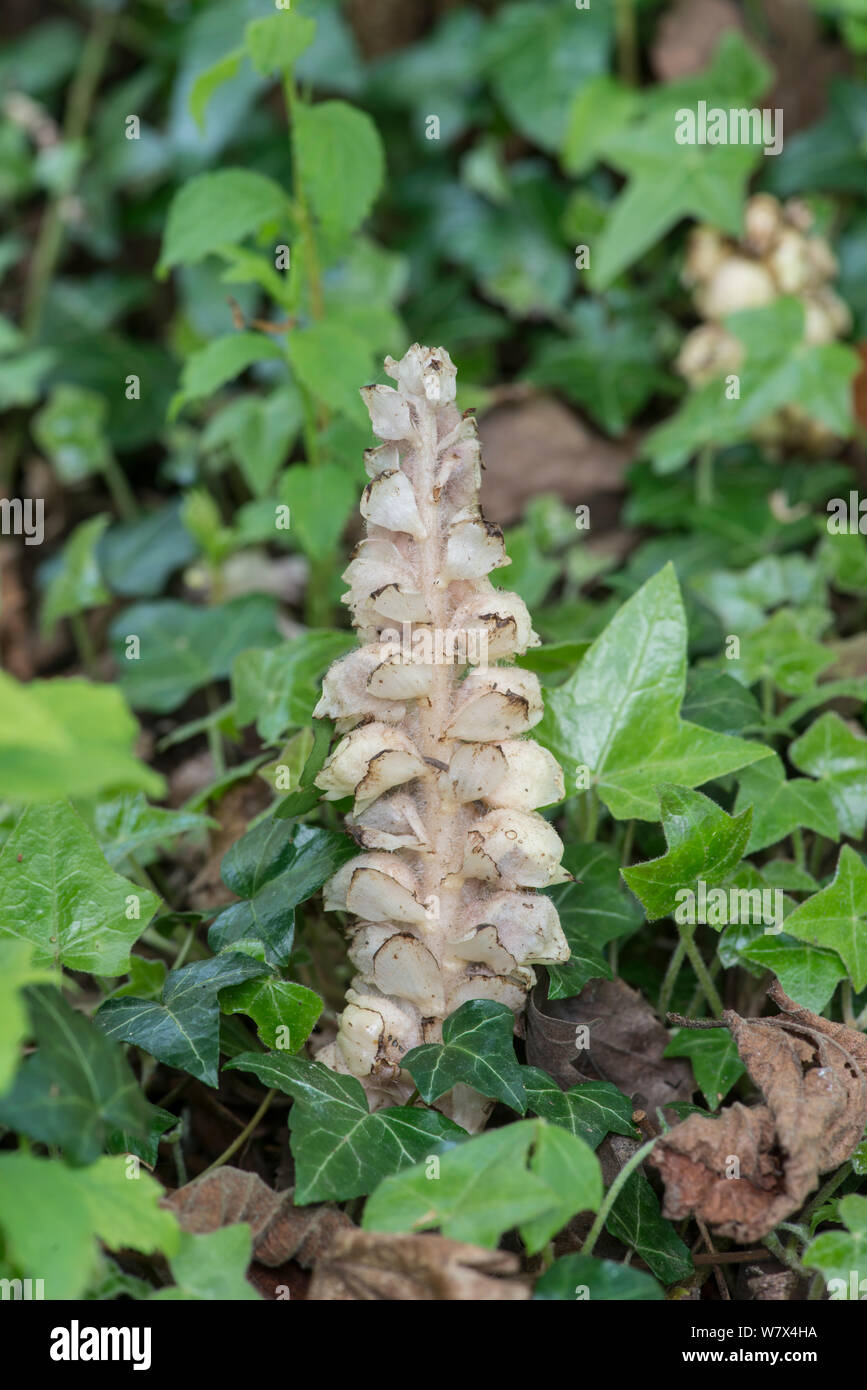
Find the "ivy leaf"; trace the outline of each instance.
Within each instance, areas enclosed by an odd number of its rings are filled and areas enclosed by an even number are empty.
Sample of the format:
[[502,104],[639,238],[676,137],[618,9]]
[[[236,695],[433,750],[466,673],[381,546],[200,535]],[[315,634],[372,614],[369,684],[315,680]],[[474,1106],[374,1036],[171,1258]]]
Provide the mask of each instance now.
[[678,893],[685,888],[694,891],[698,879],[704,880],[709,887],[718,884],[734,870],[744,854],[750,835],[752,819],[751,807],[737,816],[729,816],[712,800],[700,793],[673,786],[659,788],[660,811],[668,850],[661,858],[622,869],[623,877],[642,902],[651,921],[672,913],[679,900]]
[[780,609],[759,629],[743,637],[739,660],[729,663],[733,675],[749,687],[761,680],[769,680],[786,695],[801,695],[811,690],[820,675],[834,660],[833,652],[816,640],[806,628],[810,615],[798,614],[789,609]]
[[[257,594],[237,598],[225,604],[204,608],[174,600],[134,604],[114,620],[110,631],[115,657],[121,670],[120,685],[132,706],[160,713],[171,713],[199,688],[227,676],[237,655],[249,647],[276,644],[279,637],[276,627],[276,602],[268,596]],[[135,636],[139,640],[138,655],[128,641]]]
[[717,47],[710,68],[695,77],[656,88],[647,100],[635,107],[639,120],[628,122],[629,109],[618,112],[620,119],[613,121],[599,151],[604,159],[629,178],[629,183],[615,203],[606,223],[601,244],[594,252],[590,282],[597,288],[605,288],[628,266],[686,216],[709,222],[735,237],[739,236],[747,180],[760,155],[757,146],[683,146],[673,156],[676,112],[703,99],[710,105],[748,106],[768,88],[772,74],[738,34],[727,34]]
[[523,135],[552,154],[562,142],[572,95],[590,78],[606,71],[612,38],[611,22],[606,10],[587,10],[577,16],[572,0],[523,0],[504,9],[489,30],[483,50],[483,59],[496,96],[512,123]]
[[860,82],[836,79],[829,86],[828,115],[821,121],[787,139],[785,148],[779,159],[770,160],[772,167],[768,172],[768,187],[779,196],[802,195],[810,191],[847,192],[867,197],[867,177],[863,157],[864,141],[867,136],[867,96]]
[[169,1266],[176,1284],[150,1293],[149,1301],[261,1301],[260,1296],[246,1278],[246,1272],[252,1257],[252,1238],[249,1223],[236,1223],[203,1233],[182,1232],[178,1251],[169,1259]]
[[746,853],[753,853],[774,844],[802,827],[833,840],[839,839],[836,810],[829,787],[821,782],[804,778],[786,779],[784,766],[778,755],[774,754],[738,774],[739,789],[734,809],[736,813],[753,806],[753,822]]
[[130,1182],[127,1158],[107,1155],[88,1167],[72,1168],[61,1162],[20,1152],[0,1153],[0,1223],[6,1255],[17,1274],[45,1280],[45,1297],[52,1300],[81,1299],[99,1263],[99,1241],[112,1250],[133,1249],[149,1255],[158,1251],[171,1257],[179,1247],[180,1232],[174,1215],[160,1206],[163,1190],[159,1183],[143,1172]]
[[221,993],[220,1006],[223,1013],[232,1014],[243,1013],[255,1022],[260,1039],[268,1049],[283,1048],[292,1053],[297,1052],[308,1038],[322,1011],[323,1001],[315,992],[300,984],[275,978],[265,978],[230,987]]
[[217,822],[204,814],[183,810],[173,810],[149,804],[142,793],[127,793],[114,797],[76,804],[76,809],[96,837],[109,864],[117,868],[132,855],[138,855],[175,840],[182,835],[216,826]]
[[322,675],[332,662],[356,647],[353,634],[323,630],[309,630],[289,642],[264,650],[249,648],[238,655],[232,670],[232,687],[236,705],[236,718],[240,728],[255,721],[257,731],[265,742],[273,744],[291,729],[308,726],[320,694],[319,683]]
[[46,592],[41,613],[41,628],[44,633],[50,633],[60,619],[80,613],[89,608],[108,602],[111,596],[104,583],[97,558],[97,547],[110,519],[107,515],[99,515],[76,527],[63,549],[58,570],[53,575]]
[[530,1254],[536,1251],[579,1210],[596,1210],[602,1197],[602,1180],[597,1158],[582,1140],[540,1119],[521,1121],[476,1137],[445,1153],[439,1160],[439,1176],[433,1181],[424,1162],[383,1181],[367,1202],[362,1223],[365,1229],[399,1232],[439,1228],[446,1238],[493,1248],[505,1231],[518,1226]]
[[527,1107],[530,1112],[551,1123],[557,1124],[583,1139],[592,1149],[596,1149],[606,1134],[611,1132],[635,1138],[639,1137],[632,1120],[633,1102],[609,1082],[586,1082],[564,1091],[540,1068],[523,1066],[521,1073],[527,1096]]
[[174,265],[194,265],[222,246],[240,241],[267,223],[284,224],[289,216],[289,201],[277,182],[253,170],[229,168],[197,175],[181,185],[169,208],[157,274],[163,277]]
[[571,1254],[556,1260],[535,1284],[533,1296],[534,1301],[571,1301],[586,1299],[593,1301],[665,1301],[665,1292],[649,1274],[612,1260],[603,1260],[579,1254]]
[[118,976],[128,969],[130,949],[160,904],[156,895],[120,877],[110,868],[92,835],[68,802],[29,806],[0,850],[0,936],[29,940],[34,946],[34,964],[50,963],[101,976]]
[[226,908],[210,926],[208,940],[212,949],[222,950],[246,939],[261,941],[265,949],[265,958],[271,966],[285,966],[288,962],[294,939],[294,908],[314,894],[335,871],[356,853],[356,847],[348,837],[329,830],[270,817],[257,825],[232,847],[222,861],[221,872],[225,883],[243,901]]
[[107,1036],[138,1046],[166,1065],[185,1071],[208,1086],[218,1085],[219,1039],[219,1010],[216,993],[223,987],[240,983],[265,972],[267,967],[249,956],[238,953],[226,953],[207,960],[195,962],[169,973],[159,1001],[128,997],[115,997],[106,1001],[97,1012],[94,1020]]
[[611,847],[601,844],[568,846],[563,857],[564,866],[575,876],[575,882],[558,886],[546,892],[556,906],[564,934],[570,947],[570,958],[566,964],[548,967],[549,982],[548,999],[572,998],[592,978],[613,978],[610,968],[599,948],[610,941],[632,934],[645,918],[640,905],[630,893],[624,890],[619,871],[619,860]]
[[160,593],[173,573],[191,562],[195,556],[196,549],[192,538],[180,520],[180,503],[174,502],[131,521],[115,523],[103,536],[98,547],[98,558],[103,575],[112,591],[126,597],[152,597]]
[[634,311],[618,312],[621,306],[609,306],[594,298],[579,299],[570,316],[571,337],[545,339],[526,377],[537,384],[556,388],[585,410],[608,433],[619,436],[656,390],[669,387],[671,379],[660,367],[653,322],[646,315]]
[[67,796],[86,796],[123,787],[142,788],[152,795],[160,795],[165,787],[162,777],[136,760],[131,750],[139,728],[117,689],[75,678],[33,682],[25,686],[0,671],[0,795],[15,800],[54,801]]
[[658,1200],[646,1176],[640,1171],[635,1171],[628,1178],[617,1198],[605,1224],[609,1233],[633,1249],[666,1286],[693,1274],[693,1265],[689,1250],[677,1234],[672,1224],[662,1217]]
[[321,798],[321,790],[315,786],[315,779],[325,762],[333,733],[333,726],[328,720],[316,719],[314,723],[312,746],[300,774],[299,786],[280,802],[274,812],[275,819],[284,819],[302,815],[316,806]]
[[4,1096],[11,1084],[18,1066],[20,1047],[28,1035],[28,1018],[25,1004],[24,987],[35,983],[54,980],[51,971],[34,966],[32,962],[33,949],[29,941],[6,939],[0,941],[0,1097]]
[[520,1113],[525,1112],[527,1100],[522,1079],[522,1070],[515,1057],[513,1044],[514,1014],[507,1006],[490,1000],[477,999],[467,1001],[444,1021],[442,1044],[424,1044],[407,1051],[402,1064],[410,1073],[423,1099],[430,1104],[459,1084],[465,1084],[484,1096],[501,1101]]
[[811,1242],[804,1252],[803,1262],[807,1267],[820,1270],[827,1285],[833,1280],[839,1281],[831,1298],[863,1300],[863,1281],[867,1280],[867,1197],[851,1194],[840,1199],[838,1206],[839,1216],[847,1230],[823,1232]]
[[252,1071],[266,1086],[278,1088],[295,1098],[290,1114],[291,1148],[296,1164],[295,1202],[300,1205],[321,1201],[344,1200],[369,1194],[382,1179],[421,1159],[440,1154],[466,1139],[465,1131],[437,1111],[408,1106],[386,1107],[371,1114],[364,1089],[355,1077],[337,1074],[319,1063],[275,1053],[267,1055],[247,1052],[233,1058],[226,1068]]
[[674,1032],[664,1052],[664,1057],[687,1057],[691,1062],[696,1083],[711,1110],[716,1110],[737,1079],[746,1072],[730,1033],[724,1028],[699,1031],[679,1027]]
[[857,733],[836,713],[828,712],[815,721],[789,749],[789,756],[796,767],[819,779],[826,786],[835,810],[842,834],[858,839],[862,836],[867,818],[867,738]]
[[847,844],[841,850],[834,879],[828,886],[797,907],[786,919],[786,931],[793,937],[837,952],[848,969],[855,990],[861,992],[867,985],[867,869],[859,855]]
[[763,967],[776,975],[784,991],[799,1004],[814,1012],[820,1013],[829,1002],[838,983],[847,978],[847,972],[836,952],[824,950],[795,940],[792,936],[785,933],[778,935],[764,934],[754,942],[743,947],[739,952],[740,956]]
[[30,1031],[38,1043],[38,1050],[23,1062],[11,1090],[0,1101],[0,1123],[39,1142],[59,1146],[72,1161],[83,1164],[94,1161],[104,1149],[109,1135],[119,1129],[140,1137],[147,1135],[153,1109],[142,1092],[120,1048],[109,1041],[85,1016],[71,1008],[57,988],[42,985],[29,987],[24,991],[30,1017]]
[[686,682],[687,621],[674,568],[669,563],[642,586],[622,607],[592,645],[572,677],[549,693],[546,712],[537,735],[563,765],[572,780],[578,767],[586,766],[602,800],[616,818],[654,820],[659,813],[655,788],[664,782],[691,788],[768,756],[769,748],[684,722],[679,713]]
[[684,719],[720,733],[739,735],[747,728],[757,726],[761,720],[760,708],[753,695],[730,675],[708,668],[699,668],[688,671],[686,693],[680,712]]
[[293,130],[299,177],[316,214],[328,232],[343,236],[357,229],[366,217],[383,183],[385,164],[382,142],[375,124],[368,114],[342,101],[328,100],[311,106],[300,102],[295,105],[293,113]]

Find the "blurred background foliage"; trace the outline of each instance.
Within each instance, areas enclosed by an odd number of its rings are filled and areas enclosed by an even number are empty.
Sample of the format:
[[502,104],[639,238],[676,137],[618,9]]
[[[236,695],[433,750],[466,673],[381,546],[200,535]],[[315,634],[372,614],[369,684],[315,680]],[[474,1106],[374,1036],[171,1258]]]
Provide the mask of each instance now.
[[[660,0],[512,0],[508,3],[293,0],[291,18],[270,0],[9,4],[0,67],[0,404],[6,412],[1,469],[8,494],[46,498],[46,545],[7,556],[1,633],[7,670],[20,679],[76,669],[120,681],[126,699],[145,717],[185,712],[184,736],[210,738],[216,776],[245,749],[241,729],[255,723],[271,743],[306,725],[315,679],[341,642],[340,563],[358,534],[355,516],[369,434],[356,390],[414,340],[446,344],[460,367],[461,404],[480,409],[488,455],[487,512],[511,525],[509,582],[533,605],[549,643],[582,643],[596,634],[622,599],[671,557],[686,591],[693,653],[714,652],[724,630],[717,575],[812,543],[811,510],[839,487],[862,459],[850,388],[859,361],[848,348],[810,361],[810,391],[836,432],[821,456],[763,451],[752,439],[749,411],[735,412],[717,450],[719,410],[688,391],[674,360],[697,315],[683,273],[689,229],[704,218],[736,240],[750,191],[804,198],[835,254],[856,345],[867,320],[867,16],[861,0],[664,3]],[[769,159],[756,147],[704,147],[673,158],[673,112],[698,100],[784,109],[785,149]],[[744,329],[758,387],[783,405],[807,392],[782,301]],[[576,532],[571,508],[592,503],[591,530]],[[141,659],[122,661],[128,634],[141,638]],[[718,454],[713,507],[700,491]],[[566,647],[548,678],[561,679],[576,651]],[[861,619],[856,598],[841,635]],[[754,345],[779,341],[773,361]],[[177,719],[158,730],[177,743]]]

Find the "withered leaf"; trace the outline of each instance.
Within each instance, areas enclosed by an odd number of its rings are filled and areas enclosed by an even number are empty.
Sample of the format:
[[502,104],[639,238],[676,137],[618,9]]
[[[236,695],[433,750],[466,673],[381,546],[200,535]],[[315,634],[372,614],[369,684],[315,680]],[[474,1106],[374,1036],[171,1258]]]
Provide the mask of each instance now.
[[255,1174],[223,1165],[167,1195],[164,1201],[174,1212],[182,1228],[194,1234],[207,1233],[231,1224],[245,1222],[251,1227],[253,1260],[269,1267],[277,1267],[292,1258],[307,1268],[316,1262],[329,1247],[336,1234],[346,1228],[353,1229],[351,1221],[338,1209],[328,1206],[295,1208],[291,1192],[275,1192]]
[[866,1042],[862,1035],[821,1018],[789,1001],[777,984],[770,995],[785,1011],[773,1018],[744,1019],[730,1010],[723,1014],[748,1073],[761,1092],[765,1103],[747,1107],[738,1101],[713,1118],[694,1114],[662,1137],[648,1161],[660,1169],[666,1188],[664,1214],[674,1220],[694,1213],[721,1233],[743,1243],[755,1243],[798,1209],[817,1184],[819,1175],[843,1164],[860,1141],[867,1118]]
[[354,1229],[338,1231],[327,1251],[317,1262],[307,1300],[473,1301],[528,1300],[531,1292],[528,1282],[515,1278],[521,1265],[517,1256],[506,1251],[488,1250],[433,1235],[391,1234]]
[[543,1069],[565,1089],[583,1081],[602,1079],[613,1083],[639,1107],[654,1116],[656,1108],[691,1099],[694,1087],[690,1065],[686,1060],[662,1056],[670,1040],[666,1030],[642,995],[619,979],[611,980],[591,980],[577,996],[564,1000],[546,1001],[543,989],[536,988],[529,1002],[527,1014],[527,1061]]

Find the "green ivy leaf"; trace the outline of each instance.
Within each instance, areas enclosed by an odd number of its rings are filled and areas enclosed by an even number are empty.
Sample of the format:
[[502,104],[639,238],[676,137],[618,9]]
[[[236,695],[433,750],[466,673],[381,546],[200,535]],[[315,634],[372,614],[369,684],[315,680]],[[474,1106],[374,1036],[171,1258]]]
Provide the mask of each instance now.
[[711,1110],[716,1110],[733,1085],[746,1072],[730,1033],[724,1028],[699,1031],[679,1027],[673,1033],[663,1055],[667,1057],[687,1057],[691,1062],[695,1081]]
[[110,458],[110,448],[106,435],[108,408],[105,398],[98,392],[66,383],[54,387],[48,400],[33,420],[33,434],[40,447],[47,455],[64,483],[75,484],[104,469]]
[[321,677],[333,661],[357,646],[354,634],[324,630],[307,631],[290,641],[266,650],[250,647],[239,654],[232,669],[232,688],[236,706],[236,718],[240,728],[255,722],[257,731],[266,743],[274,744],[291,729],[305,727],[310,723],[313,709],[319,698]]
[[374,122],[367,113],[338,100],[329,100],[310,105],[298,102],[293,109],[293,130],[299,177],[315,213],[329,233],[343,236],[357,229],[366,217],[383,184],[385,164],[382,142]]
[[60,619],[80,613],[87,609],[110,601],[111,595],[103,580],[97,556],[99,542],[109,522],[108,515],[99,515],[76,527],[63,549],[58,569],[52,576],[44,597],[40,622],[43,633],[50,633]]
[[0,852],[0,936],[29,940],[34,946],[34,964],[56,964],[101,976],[118,976],[128,969],[130,949],[160,904],[156,895],[118,876],[109,866],[92,835],[68,802],[30,806],[23,814]]
[[381,1180],[420,1160],[439,1154],[466,1139],[465,1131],[437,1111],[408,1106],[388,1107],[370,1113],[364,1089],[356,1078],[338,1074],[318,1063],[277,1053],[266,1055],[247,1052],[233,1058],[226,1066],[252,1072],[267,1086],[277,1088],[293,1096],[294,1104],[290,1113],[291,1148],[296,1164],[295,1202],[300,1205],[319,1201],[344,1200],[369,1194]]
[[260,1039],[268,1049],[280,1048],[295,1053],[304,1045],[323,1009],[323,1001],[315,992],[299,984],[274,978],[265,978],[230,987],[222,992],[220,1002],[221,1011],[228,1014],[242,1013],[251,1018],[256,1025]]
[[229,168],[197,175],[181,185],[169,208],[157,274],[164,276],[174,265],[194,265],[222,246],[240,241],[267,223],[284,224],[289,216],[289,201],[277,182],[253,170]]
[[523,135],[552,154],[559,148],[565,129],[570,102],[577,88],[606,69],[612,40],[611,18],[604,7],[577,14],[572,0],[554,0],[551,4],[537,0],[523,0],[504,9],[489,28],[482,56],[496,96],[512,123]]
[[570,337],[545,339],[527,374],[529,381],[560,390],[571,400],[583,408],[609,434],[620,436],[656,390],[670,389],[671,378],[661,369],[654,323],[646,313],[625,310],[621,305],[608,305],[595,298],[581,298],[569,315]]
[[587,1299],[594,1301],[665,1301],[665,1292],[649,1274],[612,1260],[602,1260],[579,1254],[571,1254],[556,1260],[535,1284],[533,1301],[571,1301]]
[[834,879],[829,885],[796,908],[786,919],[786,931],[793,937],[837,952],[848,969],[855,990],[861,992],[867,985],[867,869],[859,855],[847,844],[841,850]]
[[217,995],[220,988],[237,984],[266,972],[266,966],[247,955],[228,952],[210,959],[196,962],[169,973],[159,1001],[129,997],[115,997],[106,1001],[97,1012],[94,1020],[107,1036],[138,1046],[166,1065],[185,1071],[208,1086],[218,1085],[219,1039],[219,1011]]
[[510,1008],[490,1000],[477,999],[467,1001],[444,1021],[442,1044],[423,1044],[404,1054],[403,1065],[410,1073],[423,1099],[430,1104],[459,1084],[465,1084],[484,1096],[501,1101],[520,1113],[525,1112],[527,1100],[522,1080],[522,1070],[515,1057],[513,1044],[514,1014]]
[[621,118],[613,121],[598,153],[630,180],[607,218],[601,245],[594,250],[590,283],[597,289],[604,288],[686,216],[709,222],[736,238],[741,232],[742,210],[748,176],[760,157],[759,147],[733,145],[675,146],[676,112],[701,100],[726,106],[749,106],[767,89],[771,74],[738,33],[728,33],[717,47],[711,66],[704,73],[654,89],[637,108],[638,121],[628,121],[629,110],[617,113]]
[[833,840],[840,839],[833,799],[828,785],[806,778],[786,779],[783,762],[774,754],[738,774],[739,789],[735,805],[736,814],[752,806],[754,818],[746,853],[753,853],[774,844],[802,827]]
[[95,1160],[105,1148],[108,1136],[117,1129],[142,1137],[148,1133],[154,1107],[146,1100],[121,1049],[109,1041],[85,1016],[71,1008],[57,988],[43,985],[27,987],[25,996],[30,1017],[30,1032],[38,1044],[38,1050],[24,1061],[10,1090],[0,1101],[0,1124],[16,1130],[41,1143],[60,1146],[69,1159],[81,1165]]
[[571,780],[579,766],[586,766],[602,800],[616,818],[657,819],[656,787],[665,782],[691,788],[769,756],[769,748],[683,722],[679,713],[686,682],[687,621],[674,568],[669,563],[626,602],[591,646],[572,678],[549,693],[546,712],[536,734],[564,766]]
[[846,970],[836,952],[824,950],[797,941],[790,935],[784,933],[779,935],[764,934],[757,940],[741,949],[740,955],[772,972],[778,979],[785,992],[799,1004],[814,1012],[820,1013],[828,1004],[838,983],[847,978]]
[[61,1162],[18,1152],[0,1154],[0,1222],[7,1258],[22,1277],[44,1278],[46,1299],[57,1300],[81,1298],[98,1266],[100,1241],[111,1250],[132,1249],[147,1254],[159,1252],[172,1257],[179,1247],[180,1233],[174,1215],[159,1205],[164,1189],[145,1172],[131,1182],[127,1159],[122,1156],[103,1157],[89,1167],[71,1168]]
[[89,796],[125,787],[138,788],[158,797],[165,787],[161,776],[135,759],[131,750],[139,730],[118,689],[76,678],[34,682],[25,686],[0,671],[0,795],[15,800],[54,801],[67,796]]
[[98,559],[104,578],[113,592],[128,597],[153,597],[160,593],[173,573],[192,561],[196,553],[193,541],[180,519],[180,503],[173,502],[131,521],[114,524],[103,536],[98,547]]
[[712,800],[700,793],[673,786],[659,787],[659,804],[668,853],[657,859],[622,869],[623,878],[643,903],[650,921],[671,914],[677,904],[679,891],[685,889],[695,891],[698,879],[704,880],[708,887],[717,885],[730,874],[741,860],[750,836],[752,809],[730,817]]
[[662,1217],[658,1201],[652,1187],[643,1172],[635,1171],[628,1178],[617,1198],[605,1224],[609,1233],[633,1249],[666,1286],[693,1274],[693,1265],[689,1250],[677,1234],[672,1224]]
[[252,1257],[252,1240],[250,1226],[246,1223],[238,1223],[200,1234],[183,1231],[177,1251],[168,1261],[175,1285],[152,1292],[149,1301],[233,1301],[261,1301],[260,1296],[246,1278],[246,1272]]
[[313,894],[358,850],[349,837],[335,832],[272,817],[262,821],[233,845],[222,861],[221,872],[225,883],[243,901],[230,906],[220,913],[209,929],[209,943],[212,949],[221,950],[250,938],[263,942],[266,960],[273,966],[287,965],[294,939],[294,908]]
[[476,1137],[445,1153],[439,1161],[439,1177],[431,1178],[424,1162],[383,1181],[367,1202],[362,1223],[365,1229],[394,1232],[439,1229],[447,1238],[493,1248],[504,1232],[517,1225],[529,1253],[535,1253],[580,1210],[596,1210],[602,1198],[601,1170],[593,1151],[580,1139],[557,1126],[538,1120],[520,1121]]
[[75,808],[94,834],[109,864],[118,869],[128,858],[170,843],[182,835],[215,827],[217,823],[212,818],[197,812],[167,809],[149,804],[142,793],[127,793],[114,797],[101,799],[95,802],[78,802]]
[[828,712],[815,721],[789,749],[789,756],[796,767],[816,778],[826,786],[835,810],[841,833],[858,840],[862,836],[867,818],[867,738],[857,733],[836,713]]
[[620,877],[619,859],[611,847],[603,844],[568,845],[563,857],[563,864],[577,880],[546,891],[555,904],[564,934],[570,947],[570,958],[565,964],[548,967],[550,1000],[575,996],[591,978],[613,978],[608,964],[598,949],[610,941],[631,935],[645,918],[642,908],[632,894],[625,890]]
[[682,718],[705,728],[731,735],[741,735],[745,729],[759,725],[761,721],[761,711],[753,695],[730,675],[707,668],[699,668],[688,671],[685,697],[681,709]]
[[[133,706],[161,713],[172,712],[200,687],[227,676],[236,657],[250,647],[278,643],[279,637],[275,623],[277,607],[274,599],[254,593],[208,609],[173,600],[132,605],[116,618],[110,630],[113,649],[121,672],[119,684]],[[129,637],[139,638],[139,656],[127,656]]]
[[596,1149],[605,1135],[612,1132],[635,1138],[640,1137],[632,1121],[633,1103],[610,1082],[586,1082],[564,1091],[540,1068],[523,1066],[521,1073],[527,1097],[527,1107],[530,1112],[551,1123],[559,1125],[585,1141],[592,1149]]
[[18,1066],[20,1046],[26,1039],[29,1029],[24,990],[26,986],[54,980],[53,972],[32,964],[33,949],[31,944],[25,940],[1,939],[0,944],[0,1097],[4,1096],[11,1084]]
[[744,636],[741,645],[741,654],[737,661],[727,662],[733,675],[748,687],[767,679],[786,695],[802,695],[811,690],[820,675],[834,660],[833,652],[816,640],[806,628],[810,623],[810,612],[779,609],[760,629]]
[[840,1199],[838,1206],[839,1216],[847,1230],[823,1232],[811,1242],[804,1252],[803,1262],[807,1267],[819,1270],[828,1286],[832,1280],[839,1281],[829,1295],[835,1300],[863,1299],[865,1286],[862,1281],[867,1281],[867,1197],[851,1194]]

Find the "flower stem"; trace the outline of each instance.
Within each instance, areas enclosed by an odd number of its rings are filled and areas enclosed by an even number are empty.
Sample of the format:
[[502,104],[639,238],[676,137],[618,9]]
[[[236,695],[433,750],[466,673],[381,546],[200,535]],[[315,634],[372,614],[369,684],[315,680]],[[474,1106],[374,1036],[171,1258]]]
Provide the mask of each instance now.
[[592,1255],[596,1242],[615,1202],[628,1179],[650,1153],[657,1142],[656,1137],[640,1147],[627,1162],[618,1174],[606,1193],[580,1252],[583,1255]]

